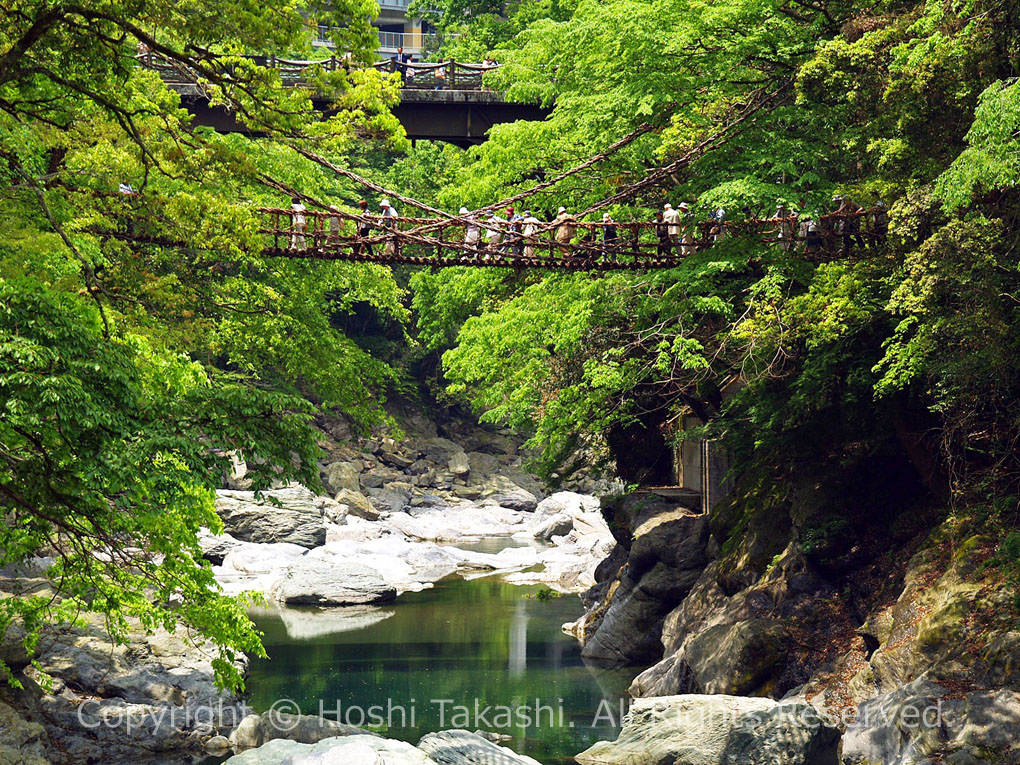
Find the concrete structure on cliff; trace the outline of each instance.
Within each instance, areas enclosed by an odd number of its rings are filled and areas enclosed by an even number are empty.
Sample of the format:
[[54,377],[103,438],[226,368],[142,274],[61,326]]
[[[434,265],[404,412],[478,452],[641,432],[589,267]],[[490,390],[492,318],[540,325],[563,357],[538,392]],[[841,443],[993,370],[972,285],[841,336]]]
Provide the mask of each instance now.
[[[733,488],[733,480],[729,475],[730,465],[729,456],[719,440],[683,434],[692,432],[706,423],[689,406],[680,416],[680,433],[672,453],[672,473],[673,485],[650,487],[644,491],[675,500],[687,508],[708,514],[717,503],[729,495]],[[745,386],[745,381],[738,375],[734,375],[719,388],[720,402],[729,399]]]
[[[728,475],[730,465],[727,452],[718,439],[693,438],[683,440],[677,449],[674,464],[676,482],[679,487],[698,493],[701,512],[707,514],[718,501],[726,497],[733,489],[733,481]],[[745,381],[738,375],[734,375],[720,387],[721,401],[729,399],[745,386]],[[682,429],[686,431],[706,424],[697,415],[689,411],[682,416]]]

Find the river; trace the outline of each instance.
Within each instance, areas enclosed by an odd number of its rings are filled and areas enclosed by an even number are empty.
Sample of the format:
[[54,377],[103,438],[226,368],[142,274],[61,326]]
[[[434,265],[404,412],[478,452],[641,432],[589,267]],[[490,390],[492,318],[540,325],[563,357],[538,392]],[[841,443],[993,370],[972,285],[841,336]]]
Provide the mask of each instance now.
[[[332,611],[326,624],[302,629],[325,614],[298,609],[254,614],[255,623],[264,632],[268,659],[253,659],[249,676],[250,702],[257,712],[270,710],[319,714],[353,724],[362,724],[384,735],[414,743],[427,732],[453,728],[482,729],[510,736],[504,744],[547,765],[573,762],[572,757],[595,741],[616,738],[627,686],[638,669],[602,670],[584,665],[577,640],[561,632],[560,625],[581,615],[582,608],[577,595],[547,597],[546,588],[515,586],[490,577],[466,580],[454,575],[421,592],[404,593],[393,606]],[[490,540],[473,548],[494,551],[507,544],[505,540]]]

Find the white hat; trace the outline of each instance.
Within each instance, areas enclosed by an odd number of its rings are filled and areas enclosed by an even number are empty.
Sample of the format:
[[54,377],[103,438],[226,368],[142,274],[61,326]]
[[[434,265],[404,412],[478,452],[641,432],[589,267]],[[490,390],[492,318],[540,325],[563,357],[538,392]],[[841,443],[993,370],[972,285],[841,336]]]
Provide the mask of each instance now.
[[462,206],[459,211],[460,216],[461,215],[466,215],[470,212],[469,211],[466,207]]
[[602,218],[603,221],[609,221],[611,218],[609,213],[603,213]]
[[380,202],[380,207],[389,207],[390,205],[389,201],[385,198],[383,198]]
[[681,202],[678,209],[682,209],[686,210],[690,208],[686,202]]
[[566,208],[562,206],[561,205],[558,209],[558,213],[562,213],[566,212]]
[[[666,203],[664,206],[664,210],[670,210],[672,209],[672,205],[670,203]],[[683,205],[680,206],[683,207]]]

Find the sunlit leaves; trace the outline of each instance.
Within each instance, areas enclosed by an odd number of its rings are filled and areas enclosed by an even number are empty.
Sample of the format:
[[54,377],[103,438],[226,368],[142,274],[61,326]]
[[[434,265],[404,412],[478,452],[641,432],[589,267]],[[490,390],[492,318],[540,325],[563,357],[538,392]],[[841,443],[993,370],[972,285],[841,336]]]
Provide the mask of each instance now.
[[982,93],[972,126],[966,137],[968,146],[936,183],[936,193],[944,200],[947,210],[956,210],[970,202],[973,196],[994,190],[1015,188],[1020,181],[1020,83],[999,81],[990,86]]
[[[680,407],[713,396],[712,388],[737,373],[750,383],[735,405],[739,415],[718,427],[731,432],[747,426],[748,442],[762,448],[805,426],[822,428],[840,407],[862,412],[906,391],[939,412],[976,403],[966,387],[998,386],[1006,371],[997,353],[978,340],[1006,332],[1001,310],[1017,292],[1005,276],[1016,271],[995,239],[958,231],[937,208],[963,208],[983,194],[1008,216],[1016,177],[1016,85],[1003,83],[987,90],[975,117],[975,95],[1003,72],[1015,71],[1016,26],[1003,6],[981,2],[952,6],[935,1],[910,7],[843,4],[815,8],[749,0],[708,4],[670,0],[648,4],[623,1],[580,3],[569,20],[537,20],[497,54],[503,65],[490,81],[513,97],[556,105],[544,123],[502,126],[438,196],[450,206],[482,204],[590,155],[650,116],[663,128],[578,178],[528,203],[548,215],[559,203],[575,210],[695,146],[758,86],[773,87],[790,78],[796,83],[796,101],[758,115],[721,148],[704,155],[665,185],[611,210],[618,219],[647,220],[663,202],[689,202],[698,220],[721,206],[730,220],[769,215],[779,203],[814,218],[830,210],[833,193],[847,193],[867,208],[882,198],[891,207],[891,246],[836,257],[832,264],[733,236],[671,271],[622,278],[621,307],[600,319],[607,322],[565,357],[553,351],[580,296],[502,280],[492,286],[468,276],[449,296],[425,279],[420,323],[438,343],[449,343],[452,330],[467,320],[444,364],[455,391],[498,418],[534,430],[544,470],[579,443],[592,444],[605,428],[628,421],[628,407]],[[931,192],[931,183],[957,157],[969,127],[969,146]],[[491,352],[510,342],[521,366]],[[522,313],[540,294],[550,303],[540,312]],[[960,267],[975,257],[965,249],[983,252],[981,268]],[[954,341],[970,350],[950,364]],[[947,306],[972,305],[967,311],[943,315]]]
[[[327,4],[274,0],[184,0],[76,5],[15,0],[0,31],[0,486],[0,565],[53,554],[57,601],[10,598],[0,603],[0,636],[13,620],[35,635],[44,622],[67,620],[78,608],[103,614],[113,637],[124,638],[130,618],[148,629],[184,623],[211,638],[221,652],[214,662],[220,681],[237,686],[234,651],[262,651],[241,603],[221,597],[197,545],[198,527],[219,528],[211,498],[234,451],[251,461],[255,489],[293,478],[316,486],[318,456],[308,399],[340,408],[362,424],[383,418],[381,403],[399,376],[335,328],[334,317],[365,303],[398,326],[407,319],[402,292],[388,270],[375,267],[269,260],[257,206],[288,206],[290,187],[328,204],[351,203],[358,191],[292,151],[307,145],[339,162],[368,133],[400,148],[407,144],[390,108],[397,102],[398,80],[371,68],[377,38],[368,21],[379,11],[372,0],[338,0]],[[261,136],[223,135],[195,126],[179,95],[135,58],[147,49],[173,61],[179,73]],[[342,66],[311,67],[306,84],[294,88],[249,55],[308,58],[317,22],[333,27]],[[334,107],[328,119],[311,107],[313,94]]]
[[220,528],[211,500],[232,450],[240,450],[252,460],[254,482],[262,489],[283,476],[316,483],[318,450],[306,426],[309,406],[300,400],[251,389],[240,379],[209,373],[185,358],[154,353],[149,341],[137,336],[104,342],[96,309],[85,301],[29,279],[0,283],[0,510],[7,520],[0,532],[0,565],[18,564],[44,549],[58,553],[49,575],[62,600],[9,598],[0,601],[0,633],[15,619],[31,632],[75,609],[103,613],[114,639],[124,640],[129,617],[138,619],[145,628],[174,628],[180,619],[202,631],[220,648],[220,681],[236,687],[242,678],[227,657],[233,647],[258,653],[261,644],[238,603],[220,595],[207,564],[203,563],[196,538],[201,527]]

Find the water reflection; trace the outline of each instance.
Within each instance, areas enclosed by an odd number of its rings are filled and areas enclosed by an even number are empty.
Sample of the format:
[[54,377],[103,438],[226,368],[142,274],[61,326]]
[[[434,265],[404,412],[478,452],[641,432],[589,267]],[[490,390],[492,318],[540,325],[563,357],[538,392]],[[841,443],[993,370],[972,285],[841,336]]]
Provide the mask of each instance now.
[[527,626],[528,618],[525,601],[521,600],[516,604],[510,628],[510,651],[508,667],[509,672],[512,677],[519,677],[524,674],[527,664]]
[[252,607],[248,614],[259,624],[270,621],[277,622],[283,627],[289,640],[297,642],[324,638],[341,633],[356,631],[367,628],[395,615],[394,607],[355,606],[328,609],[310,608],[293,608],[271,603],[267,608]]
[[[253,660],[250,667],[251,705],[263,712],[279,698],[292,698],[306,714],[326,713],[357,725],[376,711],[375,728],[393,737],[416,743],[423,733],[453,727],[480,728],[511,736],[507,745],[548,765],[563,763],[595,741],[614,738],[619,729],[616,711],[635,670],[602,670],[596,675],[583,664],[576,640],[561,633],[560,624],[578,618],[582,608],[576,595],[542,600],[535,597],[541,588],[515,586],[490,578],[468,581],[451,577],[430,590],[405,594],[396,605],[347,613],[309,609],[264,610],[253,615],[264,636],[270,660]],[[615,712],[607,719],[606,708]]]

